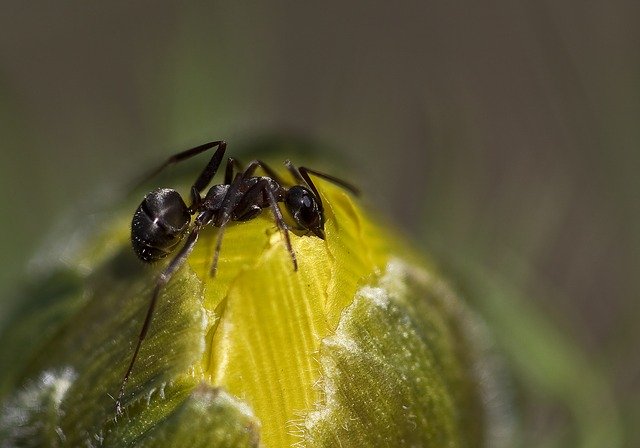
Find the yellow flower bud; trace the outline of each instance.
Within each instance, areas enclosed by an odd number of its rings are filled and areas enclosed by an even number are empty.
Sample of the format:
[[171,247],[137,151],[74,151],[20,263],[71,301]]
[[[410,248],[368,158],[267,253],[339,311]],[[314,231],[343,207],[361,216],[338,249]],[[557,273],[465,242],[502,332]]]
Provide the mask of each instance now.
[[269,212],[245,223],[232,223],[225,233],[216,277],[209,276],[217,229],[206,228],[187,262],[161,292],[154,318],[123,396],[124,415],[115,420],[114,401],[142,324],[156,277],[166,262],[148,267],[138,261],[130,248],[128,226],[133,208],[120,211],[108,223],[104,234],[90,239],[74,258],[24,294],[27,309],[4,334],[0,355],[0,393],[3,401],[0,422],[0,446],[56,446],[233,447],[240,446],[287,447],[448,447],[509,446],[510,409],[484,329],[433,268],[419,259],[398,236],[376,222],[348,192],[323,180],[316,181],[325,205],[326,240],[302,234],[290,235],[299,265],[297,273]]

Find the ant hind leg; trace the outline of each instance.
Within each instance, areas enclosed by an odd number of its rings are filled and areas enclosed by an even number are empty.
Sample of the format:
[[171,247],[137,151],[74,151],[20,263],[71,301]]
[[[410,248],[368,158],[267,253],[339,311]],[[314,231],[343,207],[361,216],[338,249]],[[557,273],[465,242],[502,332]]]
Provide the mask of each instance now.
[[173,275],[184,263],[196,244],[202,225],[197,224],[192,230],[182,248],[165,268],[157,278],[156,282],[141,331],[138,338],[134,352],[122,381],[117,397],[115,406],[116,412],[116,417],[122,414],[122,400],[124,396],[125,387],[133,370],[134,365],[137,359],[142,343],[146,337],[150,326],[158,298],[163,287],[169,282]]
[[213,148],[217,148],[215,152],[195,182],[192,187],[192,198],[195,202],[195,197],[193,192],[201,193],[210,182],[215,175],[222,161],[227,145],[225,141],[221,140],[204,144],[178,153],[168,158],[165,162],[155,169],[140,181],[136,187],[138,187],[145,183],[157,175],[169,166],[179,163]]
[[229,157],[227,161],[226,167],[225,171],[224,184],[227,185],[231,184],[234,176],[234,169],[239,172],[243,171],[242,165],[236,158]]

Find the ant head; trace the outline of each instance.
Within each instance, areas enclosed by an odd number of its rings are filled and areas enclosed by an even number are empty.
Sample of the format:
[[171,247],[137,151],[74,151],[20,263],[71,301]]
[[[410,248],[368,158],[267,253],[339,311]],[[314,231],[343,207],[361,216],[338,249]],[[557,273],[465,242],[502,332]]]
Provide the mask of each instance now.
[[131,240],[134,251],[140,259],[146,262],[153,262],[165,257],[174,250],[185,234],[191,219],[188,209],[181,196],[173,189],[157,189],[146,195],[134,214],[132,222]]
[[322,207],[318,199],[310,189],[297,185],[292,187],[287,191],[284,202],[296,223],[302,228],[309,230],[321,239],[325,239],[324,228],[324,219]]

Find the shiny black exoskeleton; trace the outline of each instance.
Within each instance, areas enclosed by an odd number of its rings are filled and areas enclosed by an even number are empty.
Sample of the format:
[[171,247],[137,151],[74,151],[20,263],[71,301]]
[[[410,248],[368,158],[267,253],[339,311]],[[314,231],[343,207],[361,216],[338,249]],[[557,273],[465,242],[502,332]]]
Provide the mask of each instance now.
[[[223,183],[211,186],[203,198],[202,193],[211,182],[222,162],[226,148],[225,141],[214,141],[179,153],[171,157],[148,177],[152,177],[168,166],[182,161],[213,148],[218,148],[191,188],[191,203],[188,207],[180,194],[174,190],[165,188],[157,189],[147,194],[135,212],[132,220],[131,239],[134,252],[142,261],[153,262],[166,257],[177,249],[186,236],[185,242],[157,279],[146,316],[131,360],[116,400],[116,415],[122,414],[121,404],[126,383],[131,373],[141,345],[147,333],[160,291],[184,262],[196,244],[201,229],[207,225],[219,228],[210,274],[215,275],[225,227],[230,223],[250,220],[258,215],[264,208],[270,208],[277,226],[282,235],[294,267],[297,271],[297,259],[290,242],[289,229],[284,219],[278,203],[283,203],[295,223],[297,230],[302,230],[324,239],[324,210],[320,195],[309,174],[331,181],[357,194],[356,189],[348,183],[333,176],[303,167],[296,168],[289,160],[284,163],[297,183],[290,185],[284,181],[266,164],[259,160],[251,161],[244,170],[234,158],[228,158]],[[265,175],[256,177],[255,172],[260,167]]]
[[133,249],[138,257],[145,262],[151,262],[165,257],[174,250],[181,241],[187,231],[191,218],[188,208],[181,197],[175,190],[163,188],[152,191],[145,197],[133,216],[131,237]]

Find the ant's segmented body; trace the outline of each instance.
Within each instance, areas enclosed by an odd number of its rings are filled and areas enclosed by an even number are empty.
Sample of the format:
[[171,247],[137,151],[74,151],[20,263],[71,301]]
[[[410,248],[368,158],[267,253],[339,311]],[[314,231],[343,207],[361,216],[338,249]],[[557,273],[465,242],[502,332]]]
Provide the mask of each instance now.
[[[211,182],[222,162],[226,148],[226,141],[214,141],[179,153],[171,157],[147,178],[151,178],[168,166],[183,161],[213,148],[218,148],[191,188],[191,205],[187,206],[179,193],[171,189],[157,189],[146,195],[134,214],[132,221],[131,239],[134,252],[142,261],[153,262],[164,258],[173,252],[186,237],[186,242],[160,274],[157,279],[142,328],[131,360],[122,382],[116,401],[116,416],[122,413],[121,403],[126,385],[150,325],[159,293],[185,261],[197,242],[200,232],[206,225],[219,228],[210,274],[215,276],[225,227],[233,221],[245,221],[255,218],[263,209],[270,208],[277,226],[283,236],[286,247],[291,257],[294,270],[297,270],[297,260],[290,241],[289,230],[278,204],[283,203],[295,222],[298,230],[305,230],[324,240],[324,211],[321,197],[309,174],[317,176],[337,184],[356,194],[358,190],[348,183],[335,177],[304,167],[297,168],[289,160],[284,163],[298,184],[289,186],[266,164],[259,160],[251,161],[244,170],[235,159],[228,157],[223,184],[213,185],[203,197],[202,193]],[[255,176],[257,168],[262,169],[267,176]]]

